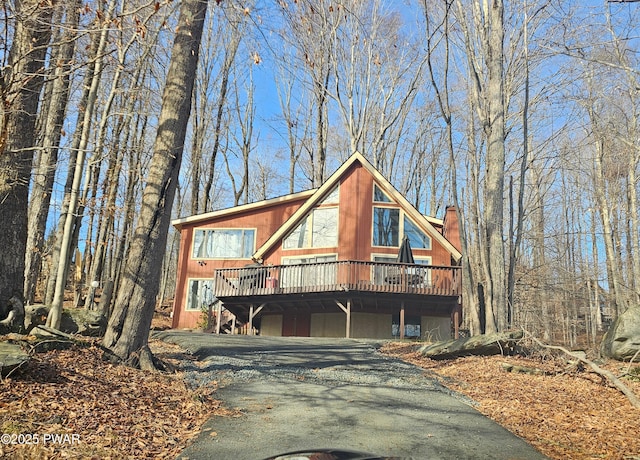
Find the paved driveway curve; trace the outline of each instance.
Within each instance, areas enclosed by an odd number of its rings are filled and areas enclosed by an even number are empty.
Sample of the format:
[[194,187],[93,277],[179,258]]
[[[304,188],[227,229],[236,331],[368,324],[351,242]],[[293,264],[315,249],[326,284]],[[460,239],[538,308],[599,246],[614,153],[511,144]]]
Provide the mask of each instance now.
[[154,336],[178,345],[194,354],[201,361],[200,366],[187,369],[187,378],[193,385],[203,385],[215,379],[221,385],[217,395],[230,408],[240,408],[244,414],[239,418],[213,417],[208,421],[196,442],[182,453],[180,459],[258,460],[289,451],[329,448],[363,451],[379,455],[420,459],[546,459],[527,443],[474,410],[469,401],[441,386],[428,372],[377,352],[379,342],[355,339],[285,338],[235,336],[166,331]]

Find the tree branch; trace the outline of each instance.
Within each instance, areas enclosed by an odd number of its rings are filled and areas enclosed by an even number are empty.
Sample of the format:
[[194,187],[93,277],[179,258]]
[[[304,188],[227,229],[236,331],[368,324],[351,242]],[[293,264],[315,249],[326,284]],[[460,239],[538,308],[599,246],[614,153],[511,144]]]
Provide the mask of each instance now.
[[628,387],[610,371],[603,369],[593,362],[560,346],[549,345],[545,344],[536,338],[531,334],[525,331],[525,332],[535,343],[544,348],[561,351],[567,355],[582,362],[587,365],[596,373],[607,378],[611,384],[624,394],[632,405],[632,406],[640,410],[640,398]]

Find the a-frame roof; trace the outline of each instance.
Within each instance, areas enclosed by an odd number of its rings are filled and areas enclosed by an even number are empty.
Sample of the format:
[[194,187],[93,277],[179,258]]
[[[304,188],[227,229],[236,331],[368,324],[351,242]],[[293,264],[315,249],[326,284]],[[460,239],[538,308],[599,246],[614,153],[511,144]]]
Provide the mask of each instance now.
[[361,154],[357,152],[349,157],[308,199],[273,235],[252,255],[253,259],[260,262],[267,252],[276,245],[297,226],[299,222],[335,188],[346,173],[356,162],[363,166],[373,177],[378,186],[404,210],[406,214],[434,239],[440,243],[451,255],[455,261],[459,261],[463,255],[439,232],[435,228],[427,218],[415,209],[401,193]]

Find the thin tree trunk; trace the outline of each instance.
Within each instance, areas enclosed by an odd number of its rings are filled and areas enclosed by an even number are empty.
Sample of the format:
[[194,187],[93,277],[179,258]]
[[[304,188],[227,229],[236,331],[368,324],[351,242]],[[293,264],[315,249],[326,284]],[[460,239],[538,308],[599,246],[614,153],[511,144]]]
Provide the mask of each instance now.
[[203,193],[203,211],[207,212],[213,209],[211,196],[211,192],[215,176],[215,164],[218,153],[220,149],[220,141],[222,134],[223,117],[226,106],[230,74],[237,52],[242,37],[238,34],[233,34],[231,42],[225,49],[225,58],[221,72],[222,74],[221,78],[220,93],[216,109],[216,117],[213,132],[214,139],[205,186]]
[[41,123],[42,127],[42,135],[41,148],[32,187],[29,209],[27,236],[27,244],[25,256],[25,286],[24,290],[25,302],[29,304],[33,303],[37,284],[40,275],[44,248],[44,238],[58,156],[59,144],[68,101],[71,66],[71,62],[75,48],[75,40],[79,16],[79,1],[58,5],[60,12],[66,16],[64,30],[59,39],[54,39],[54,43],[60,43],[52,57],[53,67],[53,73],[51,81],[47,83],[49,87],[49,96],[46,101],[46,106],[41,111],[43,119]]
[[122,360],[151,364],[150,353],[147,346],[150,327],[158,293],[162,262],[165,253],[168,230],[181,162],[189,117],[200,44],[208,3],[200,0],[184,0],[181,5],[179,19],[162,100],[162,107],[158,122],[158,129],[147,183],[144,189],[142,204],[133,242],[124,269],[124,276],[119,287],[113,312],[108,324],[103,344]]
[[[66,276],[72,247],[71,245],[82,180],[92,118],[99,85],[104,64],[103,52],[106,47],[109,33],[109,26],[108,22],[103,22],[104,25],[100,33],[100,37],[93,69],[90,73],[91,77],[85,109],[81,119],[79,128],[81,132],[78,146],[72,185],[69,197],[69,205],[65,218],[63,231],[60,246],[59,262],[57,267],[55,288],[51,308],[48,315],[46,325],[53,328],[59,328],[62,315],[62,308],[64,297],[64,291],[66,283]],[[106,17],[103,21],[109,21],[115,11],[116,1],[112,0],[106,13]]]
[[624,302],[621,290],[621,286],[619,272],[620,262],[615,250],[614,241],[614,236],[612,226],[611,208],[606,195],[606,190],[603,163],[605,152],[604,142],[600,139],[596,140],[595,165],[595,188],[596,200],[601,218],[603,229],[604,244],[606,257],[606,264],[609,281],[613,296],[615,312],[616,316],[624,311]]

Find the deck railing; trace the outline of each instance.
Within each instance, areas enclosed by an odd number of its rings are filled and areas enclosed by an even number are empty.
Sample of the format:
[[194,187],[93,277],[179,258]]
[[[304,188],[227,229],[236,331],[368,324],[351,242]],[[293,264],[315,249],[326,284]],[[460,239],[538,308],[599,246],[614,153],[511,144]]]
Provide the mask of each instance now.
[[460,267],[442,266],[381,262],[353,261],[348,260],[290,265],[270,265],[235,268],[216,269],[214,277],[214,293],[219,298],[284,294],[315,293],[341,291],[362,291],[386,293],[401,293],[446,296],[458,296],[461,292],[461,274]]

